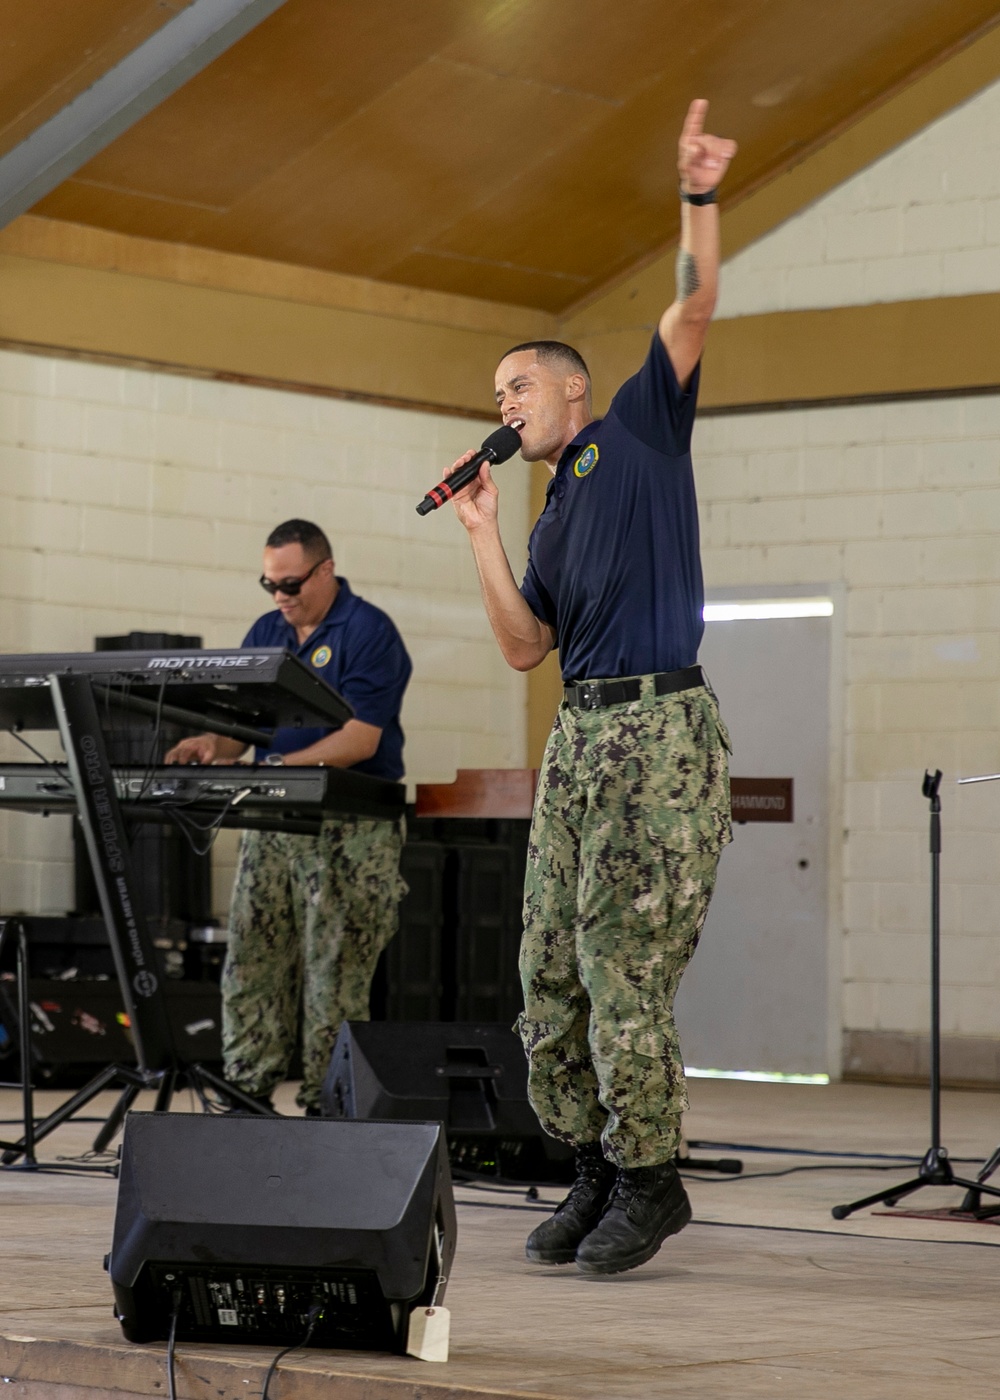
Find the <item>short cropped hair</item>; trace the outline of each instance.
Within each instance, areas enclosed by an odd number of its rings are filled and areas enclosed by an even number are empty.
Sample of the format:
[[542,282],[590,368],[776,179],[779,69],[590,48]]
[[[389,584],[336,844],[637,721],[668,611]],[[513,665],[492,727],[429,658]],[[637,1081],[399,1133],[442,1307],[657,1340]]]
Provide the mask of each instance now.
[[314,523],[300,519],[289,519],[273,529],[266,540],[266,548],[278,548],[291,544],[300,544],[308,557],[318,562],[333,557],[332,549],[328,538],[322,529]]
[[529,351],[534,353],[539,361],[545,364],[558,364],[566,367],[567,373],[580,373],[585,377],[589,386],[591,381],[589,370],[582,356],[570,345],[554,340],[537,340],[516,345],[510,349],[501,357],[501,361],[509,356],[517,353]]

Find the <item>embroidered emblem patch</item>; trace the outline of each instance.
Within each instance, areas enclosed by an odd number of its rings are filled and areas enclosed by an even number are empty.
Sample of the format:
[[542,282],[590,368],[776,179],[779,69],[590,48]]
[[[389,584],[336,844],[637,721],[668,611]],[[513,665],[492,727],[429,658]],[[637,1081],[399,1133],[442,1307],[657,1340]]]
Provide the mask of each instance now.
[[589,474],[598,462],[599,456],[599,451],[596,444],[589,444],[575,461],[573,469],[575,476],[582,478]]
[[324,645],[317,648],[312,654],[310,659],[313,666],[317,667],[323,667],[330,661],[332,653],[329,647]]

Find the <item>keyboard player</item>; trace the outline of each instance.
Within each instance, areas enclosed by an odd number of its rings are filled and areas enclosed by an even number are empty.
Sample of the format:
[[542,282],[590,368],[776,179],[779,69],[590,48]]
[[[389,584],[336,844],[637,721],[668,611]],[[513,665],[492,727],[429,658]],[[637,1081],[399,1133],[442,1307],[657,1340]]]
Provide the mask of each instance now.
[[[247,830],[242,835],[230,914],[228,950],[222,979],[224,1072],[231,1083],[265,1103],[286,1075],[295,1048],[301,1003],[304,1079],[297,1100],[308,1114],[318,1114],[322,1084],[334,1041],[343,1019],[367,1019],[371,981],[380,953],[396,932],[398,903],[406,888],[398,872],[404,822],[338,817],[325,818],[319,836]],[[256,621],[241,644],[245,647],[282,646],[297,654],[352,705],[356,715],[339,730],[280,729],[256,761],[292,765],[332,765],[395,781],[403,777],[401,705],[412,667],[400,634],[387,614],[353,594],[346,579],[337,577],[329,539],[316,524],[294,518],[276,527],[266,539],[260,582],[277,606]],[[205,733],[179,742],[166,756],[167,763],[231,763],[246,751],[238,741]]]

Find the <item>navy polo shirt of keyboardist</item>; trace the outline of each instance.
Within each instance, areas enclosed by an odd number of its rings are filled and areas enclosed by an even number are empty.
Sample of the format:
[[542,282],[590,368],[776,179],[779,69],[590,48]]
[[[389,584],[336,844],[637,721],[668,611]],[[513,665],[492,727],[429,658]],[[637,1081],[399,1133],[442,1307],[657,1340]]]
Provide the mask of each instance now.
[[[386,613],[352,593],[347,580],[338,577],[339,591],[330,610],[304,644],[300,645],[294,629],[276,609],[256,620],[243,642],[244,647],[282,647],[296,654],[352,705],[357,719],[383,730],[375,755],[352,766],[355,771],[395,781],[403,777],[403,733],[400,723],[400,709],[412,666],[400,634]],[[257,749],[258,762],[269,753],[287,753],[306,748],[332,732],[330,728],[283,728],[276,730],[269,750]]]
[[564,680],[614,678],[676,670],[695,663],[703,630],[704,593],[700,561],[698,517],[690,450],[699,372],[696,367],[688,391],[682,391],[668,355],[657,333],[643,367],[617,391],[606,417],[591,424],[565,449],[548,489],[545,507],[530,536],[528,568],[520,591],[536,616],[554,626]]

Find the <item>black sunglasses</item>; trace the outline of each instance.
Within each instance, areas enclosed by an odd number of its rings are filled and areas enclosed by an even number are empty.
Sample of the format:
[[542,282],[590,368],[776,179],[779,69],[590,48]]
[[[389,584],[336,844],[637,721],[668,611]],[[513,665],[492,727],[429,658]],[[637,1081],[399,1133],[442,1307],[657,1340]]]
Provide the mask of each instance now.
[[303,585],[326,560],[319,560],[302,578],[289,578],[279,581],[272,581],[262,574],[259,579],[260,586],[272,596],[279,592],[291,597],[297,596],[301,591]]

